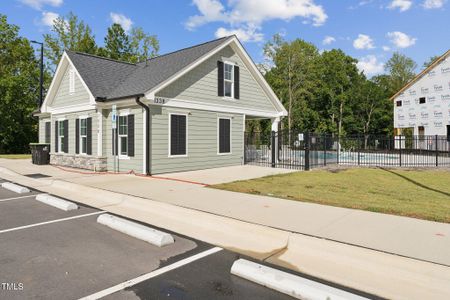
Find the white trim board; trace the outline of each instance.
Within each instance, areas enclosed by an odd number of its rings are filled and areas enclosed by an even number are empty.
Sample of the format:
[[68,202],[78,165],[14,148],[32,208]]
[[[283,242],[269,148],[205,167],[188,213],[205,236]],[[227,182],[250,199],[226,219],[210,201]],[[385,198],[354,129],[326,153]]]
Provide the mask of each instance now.
[[250,109],[232,106],[227,105],[215,104],[209,104],[201,102],[188,100],[177,99],[169,99],[164,105],[155,104],[152,99],[145,99],[144,102],[149,105],[160,106],[169,108],[180,109],[188,109],[208,111],[212,112],[225,113],[237,114],[241,115],[244,114],[250,116],[255,116],[265,118],[276,118],[281,116],[280,113],[274,113],[267,111],[262,111],[254,109]]

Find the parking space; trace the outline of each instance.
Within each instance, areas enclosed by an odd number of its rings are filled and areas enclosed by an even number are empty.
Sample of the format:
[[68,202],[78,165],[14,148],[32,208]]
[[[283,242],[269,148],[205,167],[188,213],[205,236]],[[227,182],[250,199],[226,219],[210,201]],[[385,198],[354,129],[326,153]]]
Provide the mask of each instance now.
[[[76,299],[92,295],[134,278],[160,270],[168,266],[171,271],[174,263],[183,262],[214,248],[213,246],[181,236],[172,233],[175,243],[162,247],[158,247],[114,230],[96,222],[97,217],[105,212],[79,204],[79,210],[66,212],[34,200],[39,191],[24,194],[19,194],[0,188],[0,282],[8,284],[8,288],[0,288],[0,298],[15,299],[36,298],[49,299]],[[214,261],[218,263],[206,273],[201,269],[208,268],[204,263],[197,266],[196,260],[190,274],[184,268],[190,269],[188,263],[181,270],[187,274],[166,272],[167,276],[186,276],[191,282],[198,281],[197,285],[190,285],[189,289],[197,289],[210,282],[208,277],[191,275],[201,272],[214,280],[211,292],[217,290],[219,294],[223,285],[225,296],[240,295],[248,288],[244,285],[230,285],[230,268],[235,255],[228,252],[228,259],[223,261],[220,253]],[[154,293],[147,294],[147,284],[162,284],[156,277],[145,281],[137,287],[135,297],[141,297],[145,299],[153,298]],[[248,282],[247,284],[259,290],[259,294],[273,295],[272,291]],[[129,295],[133,291],[120,291],[107,297],[121,297],[123,293]],[[160,291],[164,294],[173,288],[168,285]]]
[[103,299],[117,300],[122,299],[197,299],[256,299],[260,300],[271,299],[287,300],[292,298],[291,297],[263,287],[257,284],[230,274],[230,270],[234,261],[240,257],[236,254],[225,250],[222,250],[186,265],[168,272],[156,277],[107,296]]
[[89,299],[285,299],[293,298],[230,274],[232,263],[238,258],[238,254],[159,228],[155,228],[171,234],[176,242],[162,247],[158,247],[97,223],[98,216],[106,212],[79,204],[79,210],[66,212],[34,200],[39,191],[33,191],[27,195],[11,193],[0,187],[0,299],[77,299],[85,297]]

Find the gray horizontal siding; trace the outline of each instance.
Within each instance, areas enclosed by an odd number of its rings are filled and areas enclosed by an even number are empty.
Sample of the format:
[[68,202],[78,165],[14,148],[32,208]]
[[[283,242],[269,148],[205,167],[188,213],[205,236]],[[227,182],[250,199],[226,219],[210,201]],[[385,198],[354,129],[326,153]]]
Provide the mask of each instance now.
[[75,92],[72,94],[69,93],[69,71],[70,67],[68,67],[59,86],[54,99],[51,106],[57,108],[68,106],[84,104],[89,104],[89,93],[83,85],[80,79],[75,73]]
[[[256,109],[273,113],[277,111],[256,80],[253,77],[237,54],[228,46],[214,55],[203,63],[186,74],[170,85],[159,92],[157,96],[200,102],[207,104],[213,104],[227,105],[249,109]],[[227,99],[217,96],[217,61],[225,60],[237,63],[240,68],[240,100]]]
[[[157,107],[152,107],[152,137],[151,141],[152,155],[152,174],[185,171],[235,165],[241,164],[243,159],[243,115],[220,114],[215,112],[192,110],[169,109]],[[169,157],[169,147],[168,143],[169,133],[169,113],[175,113],[177,112],[184,113],[189,112],[188,119],[188,157]],[[232,117],[232,154],[226,155],[218,155],[217,134],[217,122],[218,116]]]
[[[117,159],[116,171],[125,172],[133,171],[142,174],[143,172],[143,109],[138,106],[117,109],[118,116],[121,110],[130,109],[130,114],[134,114],[135,122],[135,155],[129,159]],[[108,171],[114,171],[114,158],[112,154],[112,133],[111,114],[111,110],[103,110],[104,120],[103,142],[103,152],[107,159]]]

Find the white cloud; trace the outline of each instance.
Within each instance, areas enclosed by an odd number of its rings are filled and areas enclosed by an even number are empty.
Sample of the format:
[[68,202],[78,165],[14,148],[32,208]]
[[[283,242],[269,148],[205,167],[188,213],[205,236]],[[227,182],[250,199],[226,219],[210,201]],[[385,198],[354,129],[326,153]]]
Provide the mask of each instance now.
[[122,14],[111,12],[110,14],[110,18],[113,23],[115,23],[120,24],[125,31],[127,31],[130,29],[131,29],[133,23],[131,19]]
[[49,5],[54,7],[58,7],[62,5],[63,4],[63,0],[20,0],[20,2],[37,10],[41,10],[44,5]]
[[187,29],[192,30],[207,23],[216,22],[226,23],[231,29],[219,28],[221,32],[232,32],[237,31],[242,33],[255,30],[252,35],[262,36],[262,33],[258,32],[264,22],[279,19],[277,20],[289,21],[297,17],[305,19],[313,24],[313,26],[319,26],[324,24],[328,18],[322,6],[315,4],[314,0],[229,0],[223,3],[218,0],[193,0],[193,3],[199,11],[199,15],[190,16],[185,25]]
[[410,9],[412,5],[412,1],[410,0],[394,0],[389,4],[388,8],[392,10],[397,9],[399,9],[401,13]]
[[370,36],[363,34],[359,34],[357,39],[354,40],[353,43],[354,48],[357,49],[361,50],[364,49],[371,49],[375,48],[373,41],[373,40]]
[[387,35],[391,42],[393,44],[398,48],[407,48],[414,45],[416,43],[417,39],[410,36],[402,32],[396,31],[392,32],[388,32]]
[[59,16],[59,14],[52,12],[42,12],[41,24],[51,27],[53,26],[54,22]]
[[384,69],[384,65],[383,63],[378,61],[377,57],[373,55],[368,55],[364,57],[363,57],[358,61],[357,66],[359,70],[364,72],[364,74],[369,75],[373,75],[381,73]]
[[445,4],[446,0],[425,0],[422,5],[425,9],[436,9],[440,8]]
[[220,26],[215,33],[215,37],[219,38],[232,35],[236,35],[242,42],[255,42],[262,41],[263,37],[263,34],[259,32],[258,33],[256,29],[248,28],[250,29],[237,28],[239,29],[228,29],[221,27]]
[[383,51],[389,51],[392,49],[388,46],[384,46],[382,47]]
[[323,45],[329,45],[337,40],[334,37],[330,36],[325,36],[325,37],[322,42]]

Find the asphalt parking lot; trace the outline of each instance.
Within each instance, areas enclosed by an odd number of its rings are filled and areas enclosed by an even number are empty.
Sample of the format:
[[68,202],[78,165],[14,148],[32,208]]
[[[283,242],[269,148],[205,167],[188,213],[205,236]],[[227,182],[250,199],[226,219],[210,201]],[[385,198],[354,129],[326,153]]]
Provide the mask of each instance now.
[[[0,299],[78,299],[84,297],[114,299],[293,299],[285,295],[230,274],[231,265],[238,258],[237,254],[173,233],[175,243],[160,248],[109,228],[96,222],[97,217],[104,212],[97,209],[79,204],[79,210],[66,212],[34,200],[39,191],[33,191],[27,194],[16,194],[0,187]],[[133,285],[129,284],[129,280],[134,280],[144,275],[140,283]]]

